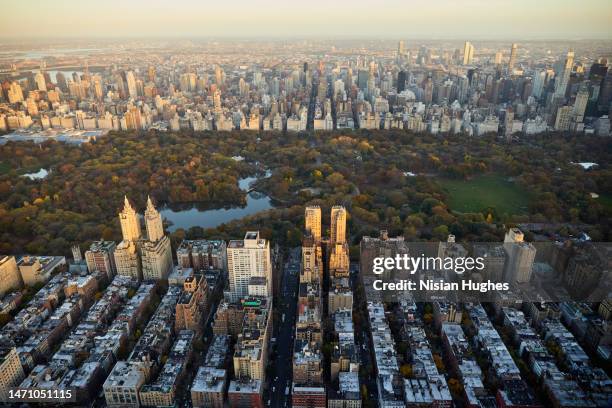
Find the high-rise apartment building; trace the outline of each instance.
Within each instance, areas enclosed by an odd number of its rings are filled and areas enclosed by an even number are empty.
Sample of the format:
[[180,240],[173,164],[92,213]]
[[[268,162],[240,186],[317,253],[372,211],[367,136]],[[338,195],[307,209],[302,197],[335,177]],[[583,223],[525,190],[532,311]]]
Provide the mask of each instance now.
[[7,94],[9,102],[9,103],[13,104],[21,102],[24,100],[23,92],[21,87],[19,83],[15,81],[13,81],[10,85]]
[[265,370],[267,365],[268,353],[268,344],[270,335],[272,331],[272,315],[271,304],[266,298],[249,298],[243,300],[242,304],[245,309],[241,332],[237,337],[236,345],[233,357],[234,374],[237,380],[265,380]]
[[128,89],[128,93],[131,98],[137,98],[137,89],[135,77],[133,72],[129,70],[126,74],[126,80]]
[[22,286],[22,282],[20,272],[14,256],[0,256],[0,296],[14,289],[18,289]]
[[142,273],[139,252],[137,246],[137,242],[125,240],[122,240],[117,246],[114,252],[114,257],[116,269],[118,275],[127,276],[140,280],[143,278]]
[[575,122],[583,122],[584,117],[589,98],[589,92],[588,88],[584,87],[577,92],[574,104],[573,114]]
[[318,281],[323,272],[321,263],[322,259],[321,248],[319,244],[315,242],[314,238],[311,236],[307,236],[303,238],[302,247],[302,266],[300,278],[301,283]]
[[518,44],[514,43],[513,43],[511,47],[510,58],[509,57],[508,68],[508,72],[511,74],[513,72],[515,64],[516,64],[517,54]]
[[151,200],[149,196],[147,202],[147,207],[144,215],[147,234],[147,239],[154,242],[160,240],[164,235],[164,230],[161,215],[156,209]]
[[601,81],[601,88],[598,99],[598,104],[599,110],[605,112],[609,112],[610,106],[611,101],[612,103],[612,70],[608,69],[606,74]]
[[149,197],[147,201],[147,207],[145,213],[145,223],[147,234],[147,240],[141,241],[141,247],[142,271],[143,279],[154,279],[158,280],[167,278],[172,268],[172,261],[171,246],[169,238],[164,233],[163,223],[160,213],[157,211]]
[[554,93],[555,97],[560,98],[564,97],[566,93],[573,66],[574,58],[574,52],[572,50],[568,51],[568,52],[561,72],[557,74],[557,76],[555,79],[555,89]]
[[348,276],[349,272],[349,252],[348,245],[345,241],[345,243],[337,243],[332,245],[330,249],[329,260],[329,270],[331,275],[338,277]]
[[341,206],[333,206],[331,212],[330,232],[329,255],[329,270],[331,275],[338,277],[347,276],[349,272],[349,251],[348,244],[346,241],[346,225],[347,213],[345,208]]
[[141,249],[142,269],[143,279],[147,280],[150,279],[161,280],[167,278],[172,269],[172,261],[170,240],[165,235],[163,238],[157,241],[143,241]]
[[346,209],[342,206],[334,206],[331,210],[330,237],[330,241],[332,245],[337,243],[342,244],[346,242],[346,228],[347,214]]
[[227,246],[225,241],[221,240],[184,240],[176,250],[177,260],[178,265],[183,268],[192,268],[196,271],[200,271],[212,269],[227,271]]
[[25,377],[25,374],[16,349],[15,347],[2,347],[0,350],[0,402],[4,402],[8,401],[8,393],[10,388],[18,387]]
[[47,91],[47,89],[45,77],[43,73],[42,72],[38,72],[35,76],[35,80],[36,84],[38,90],[43,91]]
[[405,41],[403,40],[399,40],[398,45],[398,52],[397,50],[398,56],[404,55],[406,51],[405,48]]
[[128,201],[127,197],[124,197],[124,209],[118,214],[120,222],[123,240],[117,246],[114,253],[115,263],[117,274],[125,276],[130,276],[136,279],[142,279],[142,275],[141,266],[138,248],[138,242],[141,237],[141,232],[140,219],[138,214]]
[[571,122],[572,114],[572,107],[567,105],[565,106],[560,106],[557,110],[554,129],[558,131],[569,131]]
[[119,214],[119,216],[123,240],[132,241],[136,241],[141,238],[141,229],[140,220],[138,215],[134,209],[130,204],[126,196],[124,202],[124,208]]
[[473,61],[474,53],[474,47],[470,42],[466,41],[464,44],[463,61],[463,65],[471,65]]
[[208,288],[206,278],[202,275],[198,274],[187,278],[183,284],[183,292],[176,306],[175,323],[175,329],[178,333],[181,330],[191,330],[199,334],[201,328],[202,318],[208,313]]
[[546,81],[547,76],[547,72],[544,70],[539,70],[534,73],[533,79],[532,96],[539,99],[542,95]]
[[[409,254],[409,250],[408,245],[405,241],[403,236],[395,237],[389,237],[387,231],[383,229],[378,237],[372,237],[366,236],[362,237],[360,244],[360,271],[364,276],[372,274],[372,270],[374,263],[374,258],[379,257],[394,257],[399,254],[400,255]],[[380,276],[384,279],[391,280],[395,272],[395,269],[389,269],[385,268],[385,272]]]
[[318,206],[307,206],[305,209],[305,227],[306,233],[310,235],[314,238],[315,242],[320,242],[322,236],[321,231],[321,208]]
[[505,234],[504,245],[504,249],[507,256],[504,273],[504,281],[510,283],[526,283],[530,281],[534,262],[536,254],[536,248],[530,243],[524,241],[524,234],[517,228],[512,228]]
[[406,83],[408,78],[407,76],[407,72],[405,71],[401,71],[398,73],[397,88],[398,94],[406,89]]
[[503,55],[501,51],[499,51],[495,53],[494,64],[497,65],[501,65],[502,61]]
[[364,69],[360,69],[359,71],[358,69],[358,76],[357,80],[358,86],[359,89],[364,91],[366,90],[369,76],[369,72],[368,71]]
[[230,292],[228,294],[232,301],[236,301],[247,296],[249,286],[252,278],[266,278],[267,297],[272,295],[272,268],[270,254],[270,246],[267,240],[260,238],[259,231],[247,231],[243,240],[234,240],[230,241],[227,249],[227,260],[228,264]]
[[100,240],[92,243],[89,249],[85,253],[85,257],[88,269],[90,273],[97,271],[105,273],[110,281],[115,276],[116,270],[114,255],[116,247],[115,242],[111,241]]

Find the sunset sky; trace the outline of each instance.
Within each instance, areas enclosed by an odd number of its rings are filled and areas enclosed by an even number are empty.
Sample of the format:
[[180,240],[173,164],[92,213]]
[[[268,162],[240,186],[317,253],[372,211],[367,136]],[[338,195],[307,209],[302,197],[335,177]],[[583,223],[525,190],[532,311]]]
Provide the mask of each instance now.
[[612,38],[612,0],[377,0],[332,1],[328,0],[293,1],[265,0],[228,0],[224,1],[190,0],[108,0],[104,1],[62,0],[45,1],[35,0],[6,1],[0,9],[0,38],[67,37],[184,37],[188,36],[233,37],[323,37],[327,36],[465,39],[559,39]]

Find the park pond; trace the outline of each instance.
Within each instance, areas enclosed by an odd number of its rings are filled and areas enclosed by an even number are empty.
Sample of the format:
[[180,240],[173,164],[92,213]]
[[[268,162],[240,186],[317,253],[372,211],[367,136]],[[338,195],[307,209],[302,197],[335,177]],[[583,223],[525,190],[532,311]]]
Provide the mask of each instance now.
[[[243,207],[219,208],[215,209],[200,209],[197,205],[191,204],[187,207],[175,206],[171,207],[167,206],[160,210],[162,217],[171,223],[168,230],[172,232],[179,228],[188,229],[191,227],[198,226],[204,228],[213,228],[219,225],[251,215],[255,213],[273,208],[272,199],[265,194],[255,191],[249,191],[253,183],[259,179],[256,177],[247,177],[239,180],[238,183],[241,190],[248,191],[246,198],[246,205]],[[268,177],[272,174],[268,171],[264,177]]]

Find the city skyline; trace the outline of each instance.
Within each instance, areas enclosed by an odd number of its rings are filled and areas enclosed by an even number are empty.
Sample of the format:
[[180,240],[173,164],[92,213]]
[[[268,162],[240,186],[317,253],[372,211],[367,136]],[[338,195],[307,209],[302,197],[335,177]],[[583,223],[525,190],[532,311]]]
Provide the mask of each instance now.
[[366,1],[344,2],[332,4],[317,0],[297,12],[293,5],[274,0],[254,3],[239,0],[230,7],[223,3],[203,4],[190,0],[175,1],[170,11],[162,1],[145,2],[135,1],[127,3],[115,1],[83,4],[72,0],[41,4],[29,1],[13,4],[0,25],[0,39],[21,38],[112,38],[129,37],[135,38],[162,37],[174,38],[195,37],[230,38],[245,37],[268,38],[318,38],[330,36],[338,38],[383,38],[400,37],[405,38],[470,39],[612,39],[609,23],[612,18],[612,4],[602,0],[556,2],[548,0],[532,4],[525,0],[514,2],[472,0],[458,3],[445,0],[424,4],[412,2],[386,1],[374,8]]

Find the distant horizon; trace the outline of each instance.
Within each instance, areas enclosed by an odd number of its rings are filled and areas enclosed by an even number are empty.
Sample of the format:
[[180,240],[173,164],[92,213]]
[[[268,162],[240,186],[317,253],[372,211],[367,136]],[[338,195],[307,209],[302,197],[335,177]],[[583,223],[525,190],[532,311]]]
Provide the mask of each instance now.
[[321,0],[312,0],[306,4],[294,4],[279,0],[216,2],[201,2],[194,0],[175,0],[171,3],[160,0],[132,0],[128,2],[116,0],[81,2],[74,0],[57,0],[53,2],[23,0],[4,7],[0,23],[0,39],[17,38],[126,38],[133,37],[192,38],[196,37],[219,38],[301,38],[314,37],[399,38],[455,40],[502,39],[515,40],[538,39],[543,40],[560,39],[612,39],[612,2],[605,0],[542,0],[535,2],[527,0],[465,0],[458,2],[451,0],[437,0],[424,3],[416,0],[382,0],[375,4],[362,0],[332,2]]
[[510,43],[551,42],[559,42],[568,41],[575,42],[598,41],[612,41],[612,37],[536,37],[482,37],[472,36],[468,37],[406,36],[394,36],[372,35],[365,36],[353,35],[319,36],[312,35],[278,36],[252,36],[196,35],[174,35],[156,36],[152,35],[140,36],[51,36],[35,37],[21,36],[17,37],[5,36],[0,36],[0,45],[7,43],[30,42],[37,42],[41,43],[59,41],[102,41],[107,40],[118,41],[122,40],[133,41],[140,40],[163,41],[242,41],[246,42],[255,41],[271,41],[275,42],[308,41],[332,42],[337,41],[374,41],[389,42],[402,40],[409,41],[438,41],[461,42],[467,41],[476,42],[506,42]]

